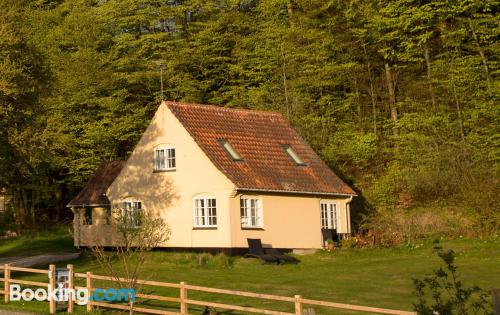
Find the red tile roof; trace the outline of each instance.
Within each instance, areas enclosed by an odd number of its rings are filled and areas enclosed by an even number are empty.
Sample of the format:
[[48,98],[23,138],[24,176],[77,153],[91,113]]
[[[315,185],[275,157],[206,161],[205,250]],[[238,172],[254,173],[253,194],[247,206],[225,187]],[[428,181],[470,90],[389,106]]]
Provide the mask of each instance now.
[[[177,118],[216,167],[232,181],[239,190],[248,190],[307,193],[357,195],[354,191],[346,184],[330,169],[285,120],[281,114],[270,112],[226,108],[212,105],[191,104],[166,101],[166,105]],[[242,158],[242,161],[233,161],[219,142],[220,139],[226,139]],[[284,150],[285,145],[290,146],[307,165],[303,166],[297,165]]]
[[85,187],[81,190],[79,194],[69,202],[68,206],[80,206],[91,205],[95,206],[100,205],[110,205],[110,201],[105,194],[108,188],[120,172],[126,161],[113,161],[111,162],[103,163],[97,170],[95,174],[90,178]]

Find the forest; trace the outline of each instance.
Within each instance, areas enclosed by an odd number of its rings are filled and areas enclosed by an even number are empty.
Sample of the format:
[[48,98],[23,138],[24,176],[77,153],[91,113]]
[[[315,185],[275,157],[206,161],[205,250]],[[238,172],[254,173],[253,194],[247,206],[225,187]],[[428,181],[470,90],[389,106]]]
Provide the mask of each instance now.
[[499,169],[500,147],[499,65],[500,53],[500,0],[94,0],[0,0],[0,187],[4,187],[10,206],[1,214],[0,229],[21,231],[62,222],[73,217],[66,205],[104,160],[127,159],[162,99],[175,100],[280,112],[331,168],[359,193],[351,209],[357,233],[372,236],[374,242],[387,245],[438,235],[451,237],[497,235],[500,224]]

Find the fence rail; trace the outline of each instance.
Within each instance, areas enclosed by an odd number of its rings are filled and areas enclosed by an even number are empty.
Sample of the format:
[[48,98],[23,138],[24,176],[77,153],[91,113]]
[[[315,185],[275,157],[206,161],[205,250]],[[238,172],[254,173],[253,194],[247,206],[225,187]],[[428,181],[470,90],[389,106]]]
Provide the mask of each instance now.
[[[174,297],[137,293],[135,298],[177,303],[179,304],[179,312],[175,312],[138,306],[132,303],[126,304],[115,304],[98,301],[87,301],[86,308],[89,313],[95,307],[99,307],[127,311],[133,310],[140,313],[166,315],[189,314],[189,305],[195,305],[205,307],[212,307],[221,309],[272,315],[302,315],[304,306],[315,306],[356,311],[397,315],[417,315],[413,312],[331,302],[301,298],[300,294],[292,297],[224,289],[190,285],[184,282],[177,283],[143,280],[137,280],[136,283],[149,286],[179,289],[179,297]],[[38,286],[48,286],[52,292],[55,288],[55,265],[50,265],[48,270],[19,267],[6,264],[0,266],[0,270],[4,270],[4,277],[0,279],[4,284],[4,290],[0,290],[0,294],[4,294],[6,304],[10,302],[10,284],[18,284]],[[286,312],[253,307],[227,304],[215,302],[203,301],[188,298],[188,291],[196,291],[233,296],[237,296],[290,303],[295,312]],[[93,280],[128,283],[130,279],[96,275],[90,272],[82,273],[75,273],[72,265],[67,265],[69,272],[68,284],[70,289],[87,289],[90,295],[95,289]],[[16,279],[11,276],[13,271],[48,275],[49,283]],[[56,314],[56,301],[49,297],[49,314]],[[73,313],[75,301],[69,293],[68,298],[68,313]],[[75,278],[85,279],[85,286],[75,286]]]

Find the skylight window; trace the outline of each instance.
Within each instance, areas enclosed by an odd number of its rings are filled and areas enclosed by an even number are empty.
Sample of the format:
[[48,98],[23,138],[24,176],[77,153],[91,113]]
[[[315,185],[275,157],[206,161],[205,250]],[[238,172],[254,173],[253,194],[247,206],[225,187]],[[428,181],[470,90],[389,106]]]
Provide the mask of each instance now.
[[229,155],[234,161],[241,161],[242,159],[242,158],[238,153],[231,145],[228,141],[224,139],[220,139],[219,142],[221,145]]
[[298,165],[305,165],[304,161],[299,157],[296,153],[289,145],[285,145],[284,148],[285,151],[294,162]]

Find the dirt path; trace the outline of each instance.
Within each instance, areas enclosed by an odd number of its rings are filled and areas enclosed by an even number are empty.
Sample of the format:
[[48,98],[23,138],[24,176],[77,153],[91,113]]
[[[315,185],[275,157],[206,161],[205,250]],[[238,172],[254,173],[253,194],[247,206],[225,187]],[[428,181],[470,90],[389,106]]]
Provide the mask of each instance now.
[[[47,254],[31,256],[23,257],[12,257],[0,258],[0,265],[5,264],[10,264],[14,266],[23,267],[29,267],[45,265],[66,261],[73,260],[79,257],[81,253],[71,253],[59,254],[53,253],[55,254]],[[0,273],[4,273],[1,270]]]
[[22,312],[7,310],[0,310],[0,315],[35,315],[35,313],[30,313]]

